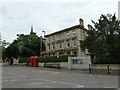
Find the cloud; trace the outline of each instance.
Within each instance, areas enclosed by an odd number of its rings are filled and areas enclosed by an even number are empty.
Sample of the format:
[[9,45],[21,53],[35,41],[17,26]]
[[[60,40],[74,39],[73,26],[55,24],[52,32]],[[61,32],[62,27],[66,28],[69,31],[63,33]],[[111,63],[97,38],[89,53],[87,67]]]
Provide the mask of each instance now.
[[[43,30],[45,30],[47,34],[61,30],[77,24],[79,24],[79,18],[83,18],[85,22],[85,26],[86,28],[87,24],[91,24],[91,19],[97,21],[101,14],[113,13],[117,13],[117,5],[118,1],[116,0],[106,0],[102,1],[94,0],[93,1],[87,0],[69,0],[71,1],[65,0],[49,0],[51,1],[45,0],[34,1],[30,0],[28,3],[27,0],[18,0],[14,2],[10,2],[13,1],[15,0],[11,0],[8,3],[7,0],[4,0],[0,6],[0,16],[2,16],[2,22],[0,22],[0,23],[2,26],[3,39],[5,39],[11,42],[16,38],[16,34],[20,33],[24,33],[26,34],[30,32],[30,28],[32,24],[34,28],[34,30],[40,37],[42,29]],[[24,2],[25,1],[27,2]]]

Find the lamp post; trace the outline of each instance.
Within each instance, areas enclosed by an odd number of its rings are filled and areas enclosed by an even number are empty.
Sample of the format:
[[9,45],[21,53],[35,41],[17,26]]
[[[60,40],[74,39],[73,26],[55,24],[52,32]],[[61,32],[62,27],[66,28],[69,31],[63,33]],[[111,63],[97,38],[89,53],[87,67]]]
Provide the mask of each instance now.
[[[41,57],[41,53],[43,49],[42,50],[42,46],[43,42],[42,44],[43,38],[41,33],[40,40],[40,55]],[[45,31],[41,31],[44,33],[44,38],[45,36]]]
[[42,34],[40,37],[40,55],[41,57],[42,47]]
[[[42,31],[44,33],[44,38],[45,38],[45,31]],[[44,67],[45,67],[45,60],[44,60]],[[42,40],[41,40],[41,46],[42,46]],[[44,39],[42,38],[42,39]],[[45,58],[45,57],[44,57]]]

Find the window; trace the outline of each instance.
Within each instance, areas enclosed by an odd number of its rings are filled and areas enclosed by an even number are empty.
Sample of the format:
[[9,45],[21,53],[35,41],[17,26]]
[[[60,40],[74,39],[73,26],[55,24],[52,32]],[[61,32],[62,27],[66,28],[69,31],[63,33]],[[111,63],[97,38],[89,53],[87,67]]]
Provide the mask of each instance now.
[[48,50],[50,50],[50,44],[48,44]]
[[52,39],[55,40],[55,36],[53,36]]
[[69,40],[67,41],[66,42],[66,47],[70,47],[70,40]]
[[72,32],[72,35],[75,36],[77,34],[74,32]]
[[67,54],[70,54],[70,51],[68,51]]
[[55,48],[55,43],[52,44],[53,48],[54,50]]
[[60,43],[59,46],[59,48],[62,48],[62,43]]
[[77,54],[76,50],[75,52],[74,50],[73,54]]
[[50,37],[49,36],[48,41],[50,41]]
[[76,40],[74,38],[73,43],[73,47],[76,47]]

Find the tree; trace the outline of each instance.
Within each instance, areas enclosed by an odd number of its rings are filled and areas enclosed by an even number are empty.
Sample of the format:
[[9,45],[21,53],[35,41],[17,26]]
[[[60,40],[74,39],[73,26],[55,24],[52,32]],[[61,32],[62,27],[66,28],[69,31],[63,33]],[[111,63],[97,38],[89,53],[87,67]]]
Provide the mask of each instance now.
[[[17,34],[17,39],[13,41],[13,43],[6,49],[8,57],[12,57],[10,56],[16,57],[20,56],[23,57],[38,56],[40,55],[40,38],[35,34],[37,33],[32,32],[31,33],[27,35],[21,34]],[[43,45],[43,50],[45,50],[45,46],[43,42],[42,45],[43,43],[42,47]]]
[[6,56],[6,46],[10,45],[8,44],[10,43],[5,40],[1,41],[3,40],[0,40],[0,58],[3,58],[3,60]]
[[88,35],[84,41],[81,41],[81,48],[84,50],[86,47],[90,53],[92,61],[94,61],[94,63],[120,63],[120,35],[120,22],[116,17],[114,13],[113,17],[111,14],[106,14],[108,15],[101,15],[99,20],[97,21],[99,22],[96,22],[92,21],[94,25],[94,29],[93,27],[92,30],[88,30],[87,33]]

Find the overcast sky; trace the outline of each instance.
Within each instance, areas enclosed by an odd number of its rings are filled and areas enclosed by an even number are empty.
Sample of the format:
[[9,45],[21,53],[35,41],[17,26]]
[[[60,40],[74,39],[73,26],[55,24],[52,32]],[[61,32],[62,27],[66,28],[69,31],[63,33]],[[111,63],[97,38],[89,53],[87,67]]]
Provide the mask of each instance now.
[[92,24],[91,21],[92,20],[97,21],[99,18],[101,14],[108,14],[108,13],[112,14],[116,13],[116,16],[118,16],[118,1],[120,1],[120,0],[0,0],[0,30],[2,33],[2,37],[3,41],[4,39],[8,41],[8,42],[12,42],[16,37],[17,34],[29,34],[30,30],[30,27],[33,26],[34,30],[34,32],[36,32],[38,36],[43,35],[42,30],[43,30],[48,34],[64,29],[79,24],[79,18],[81,18],[84,20],[85,26],[87,29],[87,24]]

